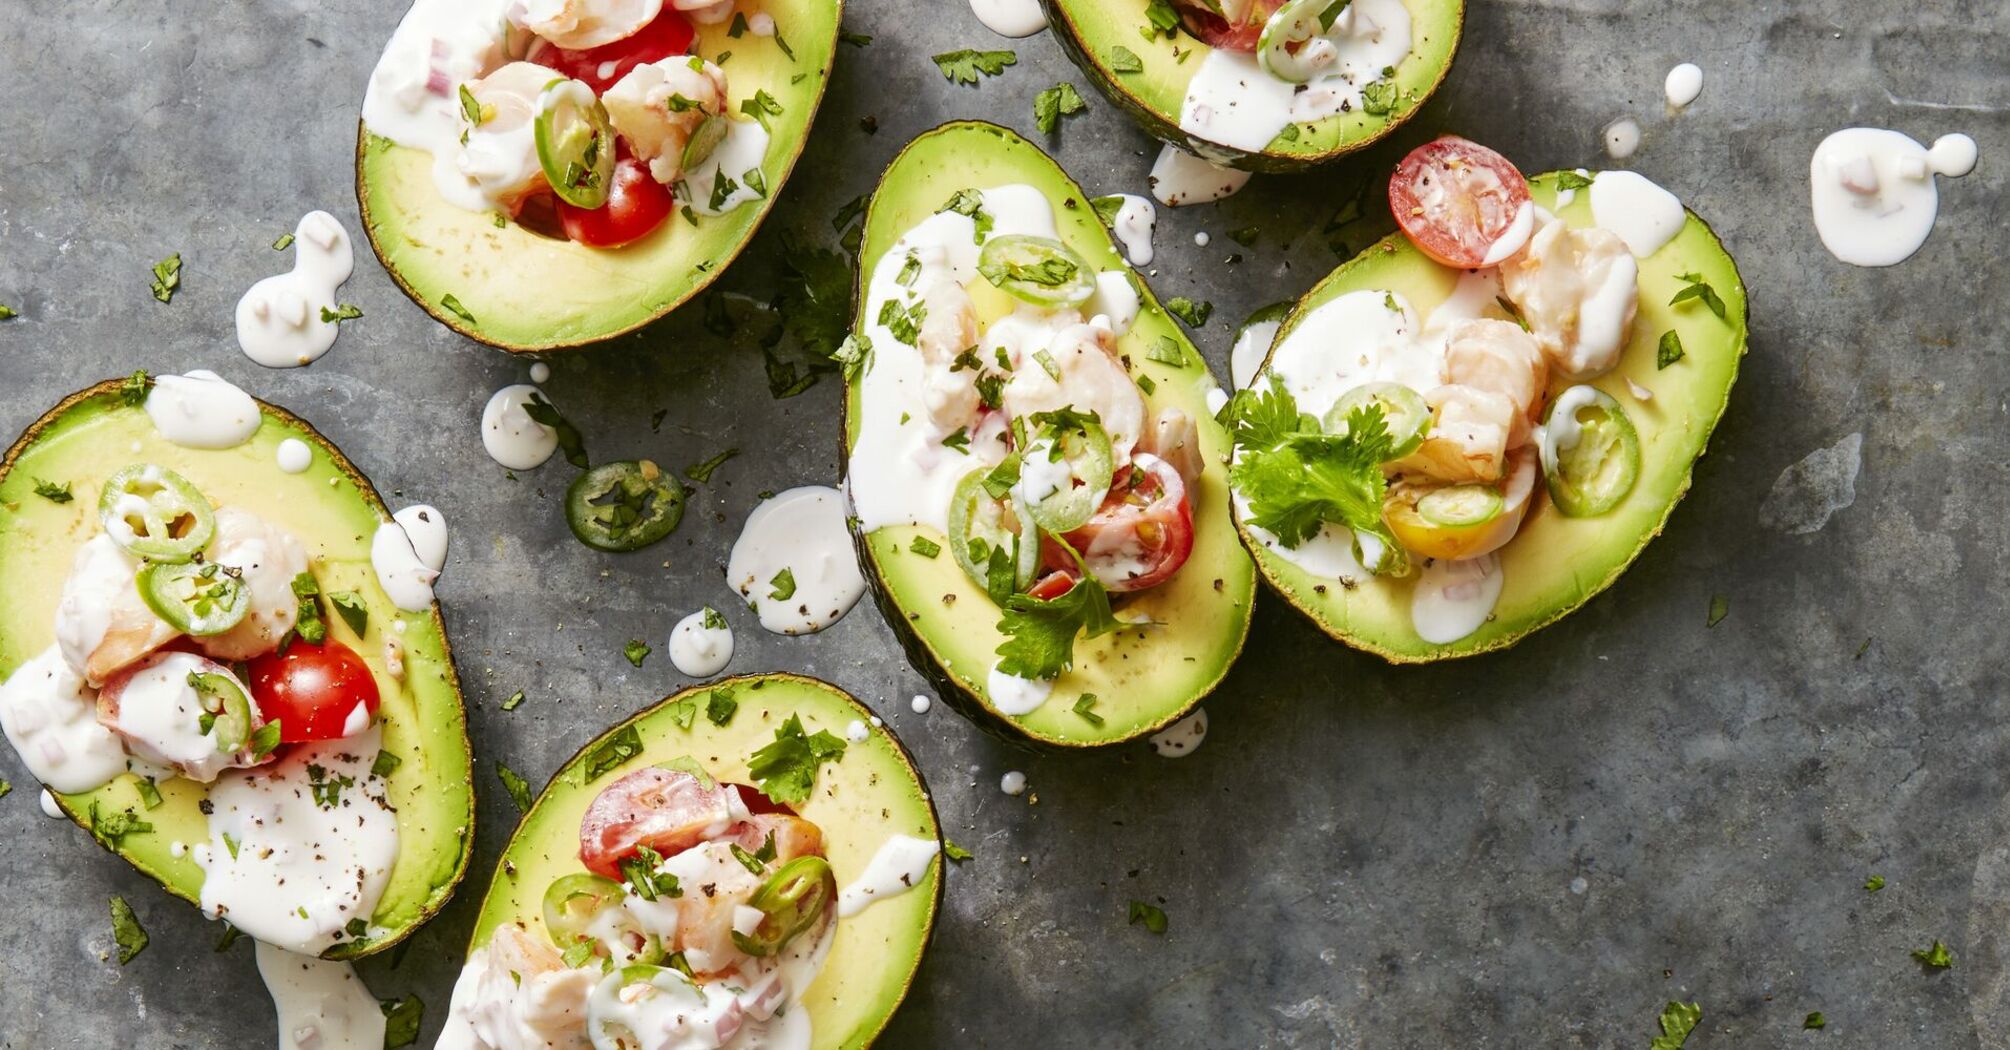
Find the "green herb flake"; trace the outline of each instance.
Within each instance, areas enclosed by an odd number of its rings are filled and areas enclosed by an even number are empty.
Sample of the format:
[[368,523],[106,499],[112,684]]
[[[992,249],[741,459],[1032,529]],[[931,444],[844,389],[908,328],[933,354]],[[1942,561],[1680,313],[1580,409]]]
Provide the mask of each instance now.
[[270,754],[279,744],[282,731],[282,720],[276,719],[262,725],[250,738],[249,749],[255,757],[262,758]]
[[320,308],[320,317],[323,323],[338,324],[343,321],[360,318],[364,316],[363,310],[352,304],[342,303],[333,308],[325,306]]
[[771,589],[768,596],[771,600],[784,601],[792,597],[796,592],[797,584],[791,568],[785,567],[769,580]]
[[1674,328],[1666,331],[1660,336],[1656,357],[1657,370],[1663,369],[1681,360],[1687,355],[1678,332]]
[[532,795],[530,787],[525,779],[505,764],[498,762],[496,766],[497,774],[509,796],[520,813],[528,812],[532,804]]
[[632,639],[623,646],[623,655],[633,666],[640,668],[649,654],[653,651],[651,647],[639,639]]
[[475,317],[463,306],[458,298],[452,293],[444,294],[439,302],[440,307],[471,326],[478,323]]
[[183,263],[178,252],[153,265],[151,291],[154,298],[161,303],[169,303],[180,286],[180,275]]
[[554,431],[556,440],[560,450],[567,462],[581,469],[587,469],[590,464],[580,431],[547,400],[541,392],[534,392],[522,405],[523,410],[533,421]]
[[686,467],[684,472],[686,477],[697,483],[708,483],[714,472],[725,463],[740,454],[739,448],[730,448],[698,464]]
[[1722,595],[1713,595],[1710,601],[1706,627],[1713,628],[1719,624],[1728,614],[1729,608],[1728,598]]
[[1165,308],[1191,328],[1198,328],[1205,325],[1212,313],[1213,307],[1210,302],[1203,301],[1197,302],[1185,296],[1176,296],[1166,301]]
[[139,407],[143,406],[153,386],[153,380],[145,370],[137,370],[121,383],[119,390],[119,396],[121,403],[129,407]]
[[754,855],[735,842],[728,846],[732,856],[753,875],[762,876],[766,874],[766,865]]
[[1034,352],[1034,359],[1050,377],[1055,383],[1060,383],[1062,379],[1062,374],[1058,364],[1046,348]]
[[969,448],[970,438],[966,427],[959,426],[955,432],[942,439],[941,444],[945,447],[953,449],[965,455],[969,455]]
[[863,48],[871,45],[873,39],[872,35],[846,31],[841,31],[838,38],[842,43],[856,47]]
[[12,792],[12,783],[0,777],[0,799]]
[[1001,75],[1005,69],[1018,63],[1016,53],[1009,50],[980,51],[968,49],[961,49],[932,56],[932,60],[945,77],[953,83],[964,85],[977,85],[981,76],[994,77]]
[[379,752],[371,767],[371,774],[381,779],[389,779],[402,764],[403,759],[398,755],[387,748]]
[[933,559],[938,557],[942,549],[940,544],[923,536],[915,536],[910,545],[911,551],[925,558]]
[[1146,9],[1147,25],[1139,30],[1146,41],[1153,41],[1162,35],[1170,39],[1176,34],[1181,24],[1181,19],[1177,11],[1168,0],[1150,0]]
[[282,251],[292,246],[295,241],[295,236],[292,232],[287,232],[278,237],[271,245],[272,249],[278,251]]
[[1062,117],[1079,113],[1087,109],[1087,103],[1071,83],[1063,82],[1039,92],[1034,101],[1035,124],[1042,133],[1050,134],[1057,130]]
[[1112,614],[1107,590],[1092,576],[1083,576],[1067,591],[1052,599],[1040,599],[1024,594],[1010,594],[1001,604],[1005,607],[996,628],[1006,639],[995,650],[999,656],[998,672],[1031,680],[1053,679],[1071,666],[1075,642],[1078,634],[1093,638],[1115,631],[1119,625]]
[[1393,80],[1384,79],[1367,84],[1362,89],[1361,110],[1370,116],[1386,116],[1392,113],[1400,100],[1400,89]]
[[1912,957],[1923,966],[1932,969],[1946,969],[1951,967],[1953,963],[1951,952],[1939,939],[1935,939],[1929,947],[1911,951]]
[[1875,893],[1883,889],[1887,883],[1883,875],[1873,874],[1866,881],[1863,888],[1870,893]]
[[129,903],[121,896],[110,897],[110,912],[119,965],[123,966],[129,963],[147,947],[149,938]]
[[1574,191],[1588,189],[1592,184],[1595,176],[1567,170],[1556,173],[1556,187],[1558,191]]
[[1807,1014],[1803,1023],[1803,1030],[1819,1030],[1826,1027],[1826,1019],[1822,1011],[1815,1011]]
[[369,614],[364,599],[355,592],[336,592],[328,595],[328,599],[341,619],[358,639],[363,638],[367,631]]
[[759,789],[774,801],[791,806],[807,801],[813,792],[819,768],[823,763],[841,760],[846,748],[845,741],[824,730],[806,735],[798,715],[792,715],[775,732],[775,740],[755,751],[750,758],[748,768]]
[[163,804],[164,800],[154,779],[149,777],[136,778],[135,787],[145,809],[150,810],[156,809]]
[[1110,50],[1108,56],[1108,67],[1112,73],[1125,74],[1142,72],[1144,67],[1141,59],[1133,50],[1121,45],[1115,45]]
[[1650,1044],[1650,1050],[1679,1050],[1686,1042],[1690,1034],[1700,1022],[1702,1011],[1698,1003],[1683,1003],[1671,1001],[1665,1005],[1658,1019],[1661,1034],[1653,1038]]
[[1084,693],[1077,699],[1072,709],[1075,714],[1092,725],[1100,727],[1105,723],[1105,719],[1093,711],[1098,699],[1093,693]]
[[582,768],[583,783],[590,783],[640,754],[642,749],[639,733],[634,725],[627,725],[593,749]]
[[223,923],[223,931],[213,948],[213,953],[221,953],[226,951],[235,944],[241,935],[240,931],[226,920]]
[[65,483],[59,486],[51,482],[36,478],[34,488],[35,494],[53,503],[60,504],[67,504],[74,499],[70,483]]
[[1142,925],[1150,932],[1156,935],[1163,935],[1168,930],[1168,916],[1160,907],[1138,900],[1130,900],[1128,907],[1128,925]]
[[1726,306],[1715,290],[1700,274],[1692,273],[1678,274],[1678,279],[1688,283],[1670,299],[1669,305],[1674,306],[1692,300],[1700,301],[1717,317],[1721,320],[1728,318]]
[[1148,396],[1155,394],[1156,390],[1156,382],[1148,375],[1141,373],[1136,377],[1136,383],[1141,390]]
[[943,839],[943,854],[951,862],[960,864],[973,858],[974,854],[951,840]]
[[1177,340],[1169,336],[1160,336],[1146,350],[1146,359],[1177,368],[1187,367],[1188,360]]
[[423,1014],[423,1002],[417,995],[391,1000],[379,1000],[385,1019],[384,1050],[393,1050],[414,1044],[419,1036]]
[[744,13],[735,12],[732,22],[727,32],[727,37],[735,39],[740,38],[749,28]]
[[715,726],[724,727],[732,720],[739,707],[739,702],[733,695],[735,691],[732,687],[720,687],[711,691],[708,695],[706,706],[706,718]]

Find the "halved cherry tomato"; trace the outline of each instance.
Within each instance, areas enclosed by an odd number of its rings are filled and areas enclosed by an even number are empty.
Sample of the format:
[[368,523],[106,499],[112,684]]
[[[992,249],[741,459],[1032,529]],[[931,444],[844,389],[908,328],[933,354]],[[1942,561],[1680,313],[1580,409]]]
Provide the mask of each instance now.
[[560,199],[553,199],[565,235],[569,240],[595,247],[612,248],[633,242],[656,230],[672,213],[674,205],[670,190],[654,179],[645,164],[628,155],[624,146],[614,169],[606,202],[601,207],[589,210],[576,207]]
[[[1089,572],[1111,593],[1142,591],[1171,579],[1192,553],[1194,534],[1191,505],[1186,487],[1176,468],[1154,455],[1137,453],[1130,468],[1119,472],[1118,483],[1089,522],[1064,537],[1080,555]],[[1069,562],[1065,551],[1058,551],[1061,559]]]
[[688,772],[651,766],[631,773],[610,784],[590,803],[581,821],[579,858],[588,871],[619,880],[621,862],[645,845],[666,857],[679,853],[704,839],[708,830],[728,820],[730,785],[704,783]]
[[1509,160],[1493,150],[1457,136],[1443,136],[1414,150],[1401,161],[1389,183],[1389,200],[1394,217],[1412,243],[1425,254],[1444,265],[1459,268],[1481,267],[1492,245],[1512,226],[1521,207],[1531,201],[1525,177]]
[[[1053,569],[1042,577],[1025,592],[1029,597],[1044,601],[1050,601],[1058,598],[1072,589],[1078,578],[1076,571],[1072,568]],[[1062,558],[1067,558],[1066,552],[1056,547],[1056,553]]]
[[542,42],[530,53],[529,60],[556,70],[571,78],[586,82],[597,94],[604,92],[638,65],[687,54],[695,37],[693,26],[683,15],[666,4],[656,19],[631,36],[615,42],[584,50],[565,50]]
[[[279,721],[281,743],[339,739],[368,724],[381,705],[375,677],[361,657],[344,644],[331,640],[318,646],[297,639],[282,651],[259,657],[248,663],[248,675],[252,696],[265,722]],[[354,714],[360,705],[366,713],[359,717]]]
[[1252,0],[1245,14],[1232,23],[1212,11],[1191,2],[1180,4],[1180,13],[1184,26],[1189,33],[1212,48],[1246,53],[1255,51],[1267,21],[1283,4],[1286,0]]

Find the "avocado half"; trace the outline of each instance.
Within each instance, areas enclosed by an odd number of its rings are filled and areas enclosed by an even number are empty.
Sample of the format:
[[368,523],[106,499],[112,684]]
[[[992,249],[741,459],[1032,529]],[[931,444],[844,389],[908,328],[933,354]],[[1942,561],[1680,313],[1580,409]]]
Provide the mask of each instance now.
[[[1134,273],[1142,304],[1135,325],[1117,344],[1136,376],[1149,376],[1154,390],[1144,394],[1148,417],[1167,407],[1180,407],[1197,421],[1207,467],[1192,497],[1196,540],[1189,562],[1171,581],[1133,596],[1118,609],[1120,618],[1147,618],[1156,624],[1076,642],[1074,667],[1059,678],[1048,702],[1026,716],[1008,717],[992,707],[985,687],[1003,637],[996,628],[999,608],[948,556],[925,558],[909,549],[917,535],[947,545],[931,527],[901,526],[853,533],[874,598],[915,666],[957,711],[1007,740],[1073,748],[1115,744],[1158,731],[1186,714],[1220,682],[1240,652],[1249,628],[1256,579],[1250,560],[1234,538],[1225,457],[1231,441],[1207,404],[1218,383],[1179,326]],[[959,190],[1024,182],[1047,193],[1062,240],[1098,269],[1130,269],[1081,188],[1039,148],[1007,129],[984,122],[951,122],[919,136],[893,160],[872,197],[861,245],[857,324],[863,326],[870,273],[878,260],[907,230],[937,211]],[[981,321],[987,324],[1010,312],[1015,301],[979,279],[970,286]],[[859,437],[859,389],[846,383],[843,463]],[[1178,367],[1147,359],[1145,350],[1162,337],[1176,341],[1186,362]],[[1094,693],[1099,725],[1072,710],[1077,696]]]
[[[1747,293],[1736,264],[1704,221],[1690,211],[1681,233],[1639,265],[1639,305],[1632,335],[1616,369],[1591,383],[1621,403],[1639,433],[1642,467],[1633,489],[1615,509],[1597,517],[1571,518],[1557,511],[1538,482],[1534,504],[1515,538],[1499,551],[1506,581],[1493,615],[1476,632],[1448,645],[1425,642],[1414,629],[1409,608],[1416,578],[1366,577],[1350,588],[1307,573],[1251,536],[1238,515],[1237,526],[1271,588],[1333,638],[1396,663],[1426,662],[1504,649],[1573,611],[1613,583],[1662,529],[1691,483],[1692,472],[1726,406],[1747,343]],[[1461,272],[1428,259],[1399,232],[1384,239],[1332,272],[1299,301],[1273,341],[1273,353],[1312,309],[1354,290],[1387,290],[1403,295],[1423,317],[1449,296]],[[1574,227],[1592,226],[1589,193],[1578,191],[1573,202],[1558,209],[1555,173],[1530,179],[1532,199]],[[1698,274],[1716,290],[1727,310],[1722,320],[1697,301],[1671,307],[1670,300],[1689,283],[1677,275]],[[1657,347],[1663,332],[1677,331],[1687,355],[1664,368],[1657,367]],[[1646,401],[1631,393],[1629,382],[1652,394]],[[1570,383],[1552,381],[1551,398]]]
[[[858,878],[887,837],[898,834],[940,841],[941,833],[931,797],[909,753],[866,707],[835,686],[804,676],[776,673],[729,678],[678,693],[628,719],[589,743],[556,773],[514,831],[483,901],[470,942],[469,954],[487,944],[496,927],[508,922],[541,931],[543,894],[554,879],[583,870],[578,855],[581,816],[599,791],[627,772],[679,758],[692,758],[721,783],[753,784],[747,758],[775,738],[776,729],[795,716],[807,735],[823,730],[843,739],[855,722],[867,727],[865,738],[848,740],[843,757],[821,767],[813,796],[794,811],[819,826],[840,887]],[[806,996],[816,1050],[868,1047],[885,1027],[913,982],[942,901],[943,859],[939,853],[918,885],[839,921],[831,951]],[[710,698],[722,692],[739,705],[723,726],[707,715]],[[687,700],[697,710],[678,717]]]
[[[599,249],[534,233],[513,222],[498,229],[492,213],[467,211],[441,200],[433,181],[429,153],[396,145],[359,124],[356,154],[357,196],[365,232],[382,264],[405,293],[439,322],[470,338],[507,351],[530,352],[575,347],[625,334],[658,319],[706,289],[742,251],[778,197],[805,144],[833,68],[842,0],[762,0],[753,7],[772,15],[781,35],[762,37],[747,31],[730,38],[728,25],[697,26],[696,51],[714,61],[731,52],[723,65],[729,81],[728,113],[741,120],[740,106],[764,90],[782,109],[766,118],[772,135],[764,163],[769,193],[722,216],[671,216],[649,236],[619,249]],[[464,317],[441,304],[450,294],[465,313]],[[785,38],[793,57],[777,43]]]
[[[375,938],[344,941],[325,952],[327,958],[356,958],[387,948],[412,932],[444,904],[465,872],[474,838],[471,758],[459,685],[437,603],[424,615],[400,612],[378,585],[369,553],[374,530],[391,516],[371,484],[338,449],[303,420],[261,401],[263,422],[251,440],[233,449],[212,451],[183,448],[160,437],[145,411],[120,399],[121,380],[111,380],[67,397],[27,429],[0,461],[0,594],[0,680],[53,643],[55,610],[76,549],[96,533],[99,486],[112,472],[129,463],[152,461],[180,473],[214,501],[247,507],[299,538],[325,591],[353,591],[364,598],[368,611],[367,635],[359,640],[339,615],[326,617],[331,635],[351,646],[373,670],[382,699],[383,747],[403,760],[388,778],[388,801],[398,810],[399,855],[371,922],[387,931]],[[123,774],[95,791],[55,797],[67,816],[86,828],[93,803],[106,813],[130,809],[155,829],[122,835],[113,851],[177,896],[197,903],[205,875],[188,855],[172,856],[170,843],[208,842],[205,786],[176,777],[158,783],[162,804],[146,810],[133,774]],[[307,472],[287,475],[276,466],[276,447],[288,437],[306,442],[316,453]],[[405,679],[393,679],[385,668],[383,633],[394,622],[403,622]],[[73,499],[59,505],[34,493],[38,481],[71,485]]]
[[[1388,113],[1374,116],[1360,110],[1296,125],[1295,139],[1289,130],[1260,151],[1251,152],[1193,137],[1179,127],[1187,87],[1211,48],[1181,29],[1170,38],[1149,32],[1148,0],[1042,0],[1055,38],[1092,84],[1154,137],[1223,165],[1248,171],[1282,173],[1301,171],[1373,145],[1405,122],[1427,101],[1449,72],[1463,29],[1465,0],[1403,0],[1412,17],[1412,45],[1409,54],[1394,68],[1399,93]],[[1136,55],[1143,69],[1119,73],[1112,57],[1119,46]]]

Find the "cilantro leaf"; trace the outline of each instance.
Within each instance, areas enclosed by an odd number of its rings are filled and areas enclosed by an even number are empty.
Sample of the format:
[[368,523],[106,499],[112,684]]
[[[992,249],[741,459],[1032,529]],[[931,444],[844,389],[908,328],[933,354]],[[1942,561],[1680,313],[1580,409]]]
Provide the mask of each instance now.
[[1928,948],[1912,950],[1911,954],[1914,959],[1926,967],[1934,969],[1946,969],[1952,966],[1953,961],[1950,950],[1936,938]]
[[686,467],[684,472],[686,477],[697,483],[707,483],[715,471],[726,462],[740,454],[739,448],[730,448],[700,463]]
[[950,840],[943,839],[943,854],[949,861],[960,864],[974,857],[973,853]]
[[1807,1014],[1803,1024],[1803,1030],[1819,1030],[1825,1028],[1826,1019],[1822,1011],[1815,1011]]
[[1202,301],[1198,302],[1184,296],[1178,296],[1165,301],[1165,307],[1189,327],[1196,328],[1204,326],[1212,314],[1213,306],[1211,302]]
[[1156,935],[1163,935],[1168,927],[1168,918],[1163,909],[1143,901],[1131,900],[1128,906],[1128,925],[1144,925],[1147,930]]
[[33,491],[37,495],[53,503],[60,504],[66,504],[74,500],[71,485],[66,482],[60,486],[36,477]]
[[1679,1050],[1700,1021],[1702,1011],[1699,1004],[1669,1001],[1658,1018],[1662,1034],[1653,1038],[1650,1044],[1650,1050]]
[[1681,360],[1687,355],[1678,331],[1671,329],[1661,335],[1657,349],[1656,362],[1657,370],[1665,368]]
[[786,235],[783,240],[783,265],[775,305],[786,331],[815,359],[830,359],[850,332],[852,316],[851,296],[854,276],[852,266],[843,254]]
[[624,645],[623,654],[633,666],[640,668],[648,655],[653,651],[650,646],[638,639],[632,639]]
[[541,392],[532,393],[523,406],[525,413],[534,421],[555,431],[557,442],[566,460],[579,469],[588,469],[589,462],[580,431],[557,411]]
[[713,725],[723,727],[730,722],[739,708],[739,701],[732,696],[735,690],[731,687],[724,686],[713,689],[708,695],[706,709],[706,717]]
[[1706,623],[1706,627],[1713,628],[1719,624],[1728,614],[1729,608],[1728,598],[1722,595],[1713,595],[1710,602]]
[[1574,170],[1558,171],[1556,178],[1556,188],[1560,191],[1574,191],[1590,188],[1596,175],[1581,174]]
[[148,946],[149,938],[131,907],[123,897],[114,895],[110,899],[110,911],[119,964],[125,966]]
[[784,566],[770,581],[771,590],[768,597],[772,600],[781,601],[789,600],[796,593],[797,584],[791,568]]
[[1678,274],[1678,279],[1689,283],[1671,298],[1669,305],[1674,306],[1693,299],[1701,301],[1719,320],[1725,320],[1727,316],[1726,306],[1715,290],[1700,274],[1692,273]]
[[1017,64],[1016,52],[1008,50],[978,51],[969,48],[932,55],[932,60],[947,79],[954,83],[965,85],[976,85],[981,76],[995,77],[1001,75],[1005,68]]
[[582,769],[583,783],[590,783],[641,753],[642,747],[638,731],[633,724],[624,727],[590,752]]
[[532,806],[532,793],[526,780],[507,765],[497,762],[496,771],[506,791],[520,813],[527,812]]
[[1024,594],[1011,594],[1006,600],[997,628],[1007,638],[996,650],[1001,659],[996,668],[1002,673],[1030,680],[1052,679],[1071,666],[1075,641],[1079,634],[1092,638],[1115,631],[1119,626],[1112,613],[1107,591],[1093,576],[1082,576],[1068,591],[1052,599],[1040,599]]
[[786,805],[796,805],[808,800],[814,789],[819,768],[823,763],[841,760],[846,748],[845,741],[822,729],[814,734],[805,734],[799,716],[793,715],[776,730],[774,741],[757,750],[750,758],[748,767],[758,786],[769,798]]
[[152,268],[153,279],[151,285],[151,291],[154,298],[161,303],[169,303],[180,286],[180,274],[182,267],[182,258],[177,252],[155,264]]
[[870,364],[872,352],[872,340],[864,333],[853,333],[847,335],[831,356],[838,365],[846,381],[856,381]]
[[1058,127],[1061,117],[1082,112],[1087,108],[1087,103],[1071,83],[1062,82],[1040,92],[1035,98],[1034,109],[1036,125],[1042,133],[1052,134]]
[[[1349,415],[1343,434],[1293,433],[1273,447],[1249,449],[1231,470],[1232,485],[1249,501],[1251,522],[1276,536],[1287,547],[1296,547],[1316,534],[1327,521],[1362,531],[1379,532],[1384,529],[1381,510],[1387,484],[1380,468],[1392,448],[1380,406],[1356,407]],[[1294,405],[1280,385],[1272,390],[1273,406]],[[1277,406],[1263,425],[1276,426]]]
[[347,320],[360,318],[364,316],[363,311],[353,304],[341,303],[334,308],[324,307],[320,308],[320,316],[323,323],[338,323]]
[[1885,879],[1882,875],[1873,874],[1866,881],[1864,885],[1865,892],[1875,893],[1883,889],[1887,883]]
[[345,591],[328,594],[329,602],[333,605],[339,616],[357,638],[361,638],[366,634],[369,616],[367,607],[360,594]]
[[380,1000],[380,1007],[386,1019],[383,1050],[392,1050],[411,1045],[418,1040],[423,1014],[423,1002],[416,994],[399,999],[391,1000]]
[[440,307],[470,325],[479,324],[471,312],[467,310],[453,293],[444,294],[439,302]]
[[1143,63],[1139,56],[1127,47],[1120,45],[1111,47],[1108,56],[1108,68],[1114,73],[1123,74],[1143,72]]

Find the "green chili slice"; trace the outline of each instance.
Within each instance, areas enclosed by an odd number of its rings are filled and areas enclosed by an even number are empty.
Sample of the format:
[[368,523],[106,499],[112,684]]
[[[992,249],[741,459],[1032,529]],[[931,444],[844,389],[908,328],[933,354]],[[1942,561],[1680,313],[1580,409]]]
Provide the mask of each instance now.
[[1059,240],[1029,235],[1012,234],[991,237],[985,240],[980,251],[978,270],[990,283],[1017,299],[1046,308],[1077,307],[1086,302],[1095,292],[1096,271],[1079,255]]
[[730,129],[730,118],[720,114],[707,114],[687,140],[681,159],[683,170],[688,172],[707,160],[727,136]]
[[1357,408],[1376,407],[1381,408],[1392,446],[1389,459],[1399,459],[1415,451],[1427,436],[1432,424],[1432,412],[1422,396],[1410,386],[1391,382],[1372,382],[1351,388],[1338,399],[1328,411],[1323,422],[1325,431],[1337,435],[1345,435],[1347,416]]
[[763,912],[763,919],[751,934],[733,933],[734,944],[750,956],[766,957],[778,954],[795,938],[815,926],[836,899],[837,891],[833,870],[824,858],[811,855],[796,858],[775,871],[749,900],[749,906]]
[[534,126],[534,141],[542,170],[555,195],[579,208],[597,209],[606,203],[616,158],[616,136],[604,105],[584,82],[559,78],[548,83],[537,99]]
[[216,524],[207,498],[180,474],[155,464],[134,464],[114,473],[106,482],[99,503],[100,522],[111,539],[126,552],[153,562],[181,563],[190,561],[211,542]]
[[219,753],[234,754],[245,749],[250,742],[252,713],[250,699],[241,686],[230,676],[214,672],[192,672],[188,680],[190,687],[196,691],[199,704],[209,720]]
[[966,475],[953,492],[948,519],[948,538],[952,556],[968,576],[1001,604],[1012,594],[1031,586],[1038,572],[1040,550],[1038,532],[1027,506],[1015,491],[1003,499],[993,497],[984,485],[991,468],[979,468]]
[[1453,527],[1469,527],[1483,524],[1499,516],[1504,508],[1504,499],[1498,487],[1478,484],[1456,484],[1434,489],[1419,498],[1416,505],[1417,513],[1432,524]]
[[566,493],[566,520],[574,535],[583,543],[596,549],[616,552],[633,551],[662,540],[679,526],[688,494],[676,477],[647,460],[606,463],[585,472],[572,482]]
[[[1271,15],[1260,34],[1257,46],[1258,63],[1275,78],[1291,83],[1306,83],[1324,66],[1331,64],[1331,57],[1323,62],[1311,61],[1315,39],[1331,26],[1333,17],[1347,5],[1348,0],[1288,0]],[[1320,50],[1333,54],[1330,44]]]
[[137,574],[137,586],[144,601],[157,616],[183,634],[200,637],[221,634],[232,629],[244,620],[250,605],[250,591],[239,569],[214,563],[166,563],[149,561],[143,565]]
[[1112,443],[1099,423],[1091,419],[1072,419],[1043,426],[1028,444],[1020,465],[1020,482],[1032,520],[1041,528],[1056,534],[1068,533],[1085,525],[1100,507],[1110,487],[1114,468]]
[[1547,488],[1558,509],[1568,517],[1598,516],[1614,509],[1634,487],[1640,471],[1641,457],[1638,434],[1616,399],[1593,387],[1581,385],[1564,390],[1552,403],[1542,431],[1539,446]]

